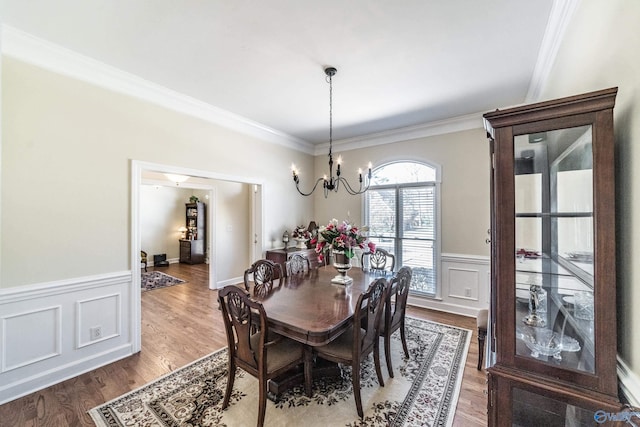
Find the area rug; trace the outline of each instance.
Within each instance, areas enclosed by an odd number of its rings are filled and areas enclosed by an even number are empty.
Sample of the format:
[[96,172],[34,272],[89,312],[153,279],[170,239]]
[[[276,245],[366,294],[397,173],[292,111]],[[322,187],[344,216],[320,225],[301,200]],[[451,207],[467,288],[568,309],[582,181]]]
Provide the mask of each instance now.
[[162,272],[153,271],[151,272],[142,272],[141,283],[142,291],[147,291],[155,289],[162,288],[179,284],[186,282],[181,279],[171,276]]
[[[358,417],[353,396],[349,367],[342,367],[342,376],[332,379],[314,378],[312,398],[306,397],[301,385],[283,393],[276,402],[268,400],[265,421],[266,426],[451,426],[456,407],[471,334],[468,330],[407,317],[407,338],[411,358],[405,359],[398,331],[393,335],[392,348],[394,378],[388,378],[382,347],[382,365],[385,387],[378,386],[372,356],[364,363],[361,375],[362,404],[365,412],[362,420]],[[227,381],[227,349],[224,348],[140,388],[93,409],[89,413],[97,426],[256,426],[258,403],[258,382],[254,377],[238,368],[229,407],[224,412],[220,409]]]

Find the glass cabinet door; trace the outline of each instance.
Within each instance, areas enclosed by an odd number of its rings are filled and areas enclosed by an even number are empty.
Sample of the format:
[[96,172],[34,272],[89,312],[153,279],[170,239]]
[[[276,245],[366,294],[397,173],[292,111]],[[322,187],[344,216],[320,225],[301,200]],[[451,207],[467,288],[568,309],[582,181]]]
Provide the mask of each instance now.
[[515,319],[516,354],[542,363],[588,373],[595,373],[594,330],[594,297],[593,262],[594,256],[592,127],[588,125],[539,133],[514,136],[515,242]]

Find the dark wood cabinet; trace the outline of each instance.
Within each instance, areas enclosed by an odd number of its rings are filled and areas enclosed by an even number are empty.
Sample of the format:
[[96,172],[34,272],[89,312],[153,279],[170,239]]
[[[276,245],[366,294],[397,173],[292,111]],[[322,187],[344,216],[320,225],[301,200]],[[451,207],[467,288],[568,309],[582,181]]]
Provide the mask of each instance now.
[[186,235],[186,239],[180,239],[180,263],[197,264],[205,262],[206,240],[206,209],[205,204],[201,202],[195,203],[187,203],[185,206],[185,225],[187,229]]
[[285,249],[284,248],[267,250],[266,253],[266,259],[270,260],[274,262],[282,265],[283,271],[286,276],[286,270],[285,263],[295,254],[301,254],[310,260],[311,268],[317,268],[320,264],[318,261],[318,255],[313,248],[309,249],[303,249],[292,247]]
[[613,111],[617,88],[492,112],[484,115],[486,131],[490,140],[492,169],[491,284],[489,383],[489,424],[493,426],[531,425],[592,425],[596,411],[616,412],[620,410],[616,370],[616,269]]

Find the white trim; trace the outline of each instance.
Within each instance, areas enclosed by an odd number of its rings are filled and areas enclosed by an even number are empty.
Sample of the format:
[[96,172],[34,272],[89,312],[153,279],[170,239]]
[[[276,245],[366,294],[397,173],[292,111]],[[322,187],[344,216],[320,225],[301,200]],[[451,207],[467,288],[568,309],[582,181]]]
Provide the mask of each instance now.
[[46,298],[56,295],[63,294],[105,286],[120,283],[131,280],[131,271],[124,271],[91,276],[60,280],[29,285],[6,288],[0,288],[0,305],[39,298]]
[[527,94],[525,99],[525,103],[530,103],[539,101],[541,93],[549,77],[566,30],[581,0],[554,0],[547,24],[536,64]]
[[209,122],[264,140],[309,154],[313,153],[313,145],[301,139],[188,96],[149,81],[68,49],[2,23],[2,53],[53,72],[64,75],[159,105],[172,110],[202,119]]
[[[62,306],[58,304],[54,306],[42,307],[34,310],[24,311],[0,318],[1,322],[0,335],[2,338],[2,348],[0,352],[0,373],[5,373],[15,369],[21,368],[61,355],[62,351],[62,321],[61,316]],[[47,311],[54,311],[56,325],[54,325],[55,343],[55,347],[50,353],[41,355],[35,358],[23,360],[19,363],[14,365],[7,365],[7,351],[9,348],[9,344],[7,340],[7,320],[13,318],[24,317],[32,314],[45,312]]]
[[78,376],[132,355],[133,353],[129,344],[124,344],[116,348],[110,349],[100,354],[92,355],[45,372],[40,372],[12,383],[0,386],[0,405],[30,394],[34,392]]
[[[346,151],[404,141],[432,136],[440,135],[474,129],[479,129],[483,128],[483,124],[482,115],[485,111],[412,126],[411,126],[350,138],[333,141],[333,151]],[[328,153],[329,143],[324,143],[315,145],[314,156]]]
[[[304,140],[167,88],[35,36],[2,23],[1,43],[2,53],[53,72],[64,75],[133,97],[234,130],[253,137],[312,155],[325,154],[328,149],[328,143],[314,145]],[[484,111],[477,113],[345,139],[332,142],[336,148],[344,151],[466,130],[483,127],[482,118]]]
[[618,354],[617,359],[617,373],[618,375],[620,388],[624,396],[633,407],[640,407],[640,379],[627,365],[622,358]]
[[[2,350],[0,354],[0,366],[4,367],[0,375],[0,405],[7,402],[131,355],[132,351],[129,311],[125,309],[124,299],[130,292],[132,275],[130,270],[86,277],[82,277],[16,287],[0,289],[0,310],[5,318],[18,318],[26,313],[36,313],[54,309],[56,325],[42,333],[53,334],[49,337],[54,345],[51,352],[43,352],[34,357],[28,352],[22,351],[23,342],[20,336],[9,339],[4,331],[0,329]],[[105,312],[109,327],[106,331],[109,335],[108,339],[91,341],[95,345],[78,347],[77,331],[83,327],[79,305],[88,301],[105,301],[115,296],[118,310]],[[17,355],[20,359],[11,362],[8,367],[6,357],[8,353]],[[6,328],[3,321],[2,328]],[[112,335],[115,330],[117,335]],[[140,290],[138,283],[138,295]]]
[[[81,300],[77,300],[75,304],[76,308],[76,349],[96,344],[103,341],[120,336],[122,329],[121,313],[122,311],[122,294],[120,292],[103,295]],[[114,333],[110,335],[104,335],[99,339],[82,342],[82,331],[83,327],[82,323],[83,315],[83,304],[98,301],[109,299],[115,297],[115,313],[116,325]]]
[[448,313],[469,317],[477,318],[478,312],[482,309],[460,304],[449,303],[442,300],[428,298],[410,295],[407,300],[407,304],[418,307],[425,308]]
[[487,256],[460,254],[442,253],[442,262],[451,262],[471,264],[489,265],[490,258]]
[[234,277],[236,278],[232,278],[222,281],[221,281],[216,284],[218,290],[226,286],[231,285],[235,285],[241,283],[243,283],[243,277]]

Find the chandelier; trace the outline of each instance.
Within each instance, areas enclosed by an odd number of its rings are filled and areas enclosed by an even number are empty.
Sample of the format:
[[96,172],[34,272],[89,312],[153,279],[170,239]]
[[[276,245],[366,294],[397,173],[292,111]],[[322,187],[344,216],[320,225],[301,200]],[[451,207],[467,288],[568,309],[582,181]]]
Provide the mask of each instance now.
[[304,196],[311,196],[321,182],[325,199],[330,191],[338,192],[339,187],[341,182],[349,194],[354,195],[361,194],[368,190],[370,184],[371,174],[371,163],[369,163],[367,172],[363,185],[363,178],[362,169],[358,168],[359,186],[357,190],[353,188],[345,178],[341,176],[341,166],[342,160],[341,156],[338,157],[337,162],[336,176],[333,175],[333,166],[334,164],[332,150],[332,77],[337,73],[337,69],[333,67],[329,67],[324,70],[326,75],[326,79],[329,84],[329,163],[329,176],[325,175],[317,180],[309,193],[302,192],[299,186],[300,179],[297,168],[292,164],[291,168],[297,191]]

